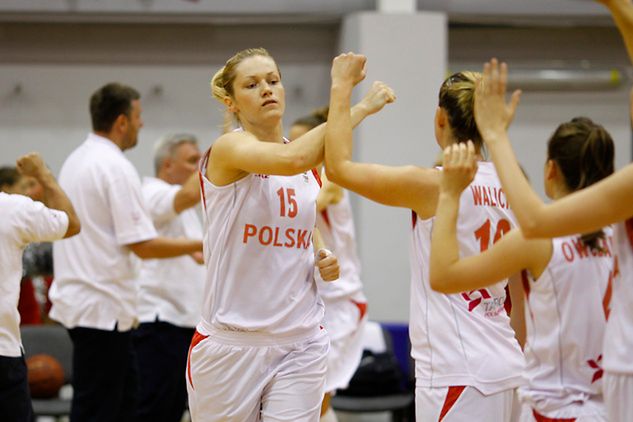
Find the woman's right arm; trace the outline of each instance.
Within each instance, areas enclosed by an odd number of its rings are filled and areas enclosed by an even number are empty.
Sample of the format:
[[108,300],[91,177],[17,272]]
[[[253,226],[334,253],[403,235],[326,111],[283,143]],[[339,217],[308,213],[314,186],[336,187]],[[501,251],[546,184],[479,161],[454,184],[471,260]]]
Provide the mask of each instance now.
[[[284,175],[294,175],[314,168],[322,164],[324,156],[324,140],[326,132],[326,123],[314,128],[290,143],[285,144],[259,141],[256,137],[247,132],[231,132],[223,134],[213,145],[213,153],[209,159],[214,164],[206,170],[210,178],[215,184],[224,185],[239,179],[248,173]],[[380,97],[381,92],[373,87],[368,94],[357,104],[346,111],[350,114],[352,127],[356,127],[367,117],[381,110],[385,103]],[[209,168],[214,168],[212,173],[220,173],[220,177],[209,174]]]
[[[350,97],[353,85],[342,76],[344,66],[337,66],[336,61],[346,59],[340,56],[334,62],[332,77],[332,86],[326,134],[325,160],[327,177],[336,184],[382,204],[413,209],[424,218],[431,217],[434,213],[439,181],[439,171],[431,169],[424,169],[414,166],[393,167],[382,165],[356,162],[352,161],[353,142],[349,109]],[[395,98],[392,89],[379,82],[375,82],[372,88],[378,96],[382,96],[384,103],[392,102]]]
[[580,233],[589,233],[610,224],[625,220],[633,215],[633,164],[609,177],[587,188],[569,195],[547,206],[532,189],[520,168],[508,138],[506,127],[510,109],[517,106],[515,102],[510,105],[505,104],[507,76],[507,67],[494,59],[489,63],[485,63],[483,81],[477,88],[475,98],[475,117],[479,129],[489,150],[506,194],[525,238],[555,237]]
[[217,176],[221,174],[231,182],[240,178],[245,174],[252,173],[279,175],[293,175],[301,173],[315,167],[323,158],[323,139],[318,140],[318,135],[303,136],[292,143],[270,142],[261,141],[249,132],[232,132],[220,136],[213,145],[208,168],[211,177]]

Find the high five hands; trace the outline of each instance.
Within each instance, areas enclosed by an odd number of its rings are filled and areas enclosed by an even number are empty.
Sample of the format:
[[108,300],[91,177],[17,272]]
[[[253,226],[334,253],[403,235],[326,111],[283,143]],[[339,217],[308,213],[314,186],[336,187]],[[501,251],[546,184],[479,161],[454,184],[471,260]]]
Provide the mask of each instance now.
[[494,57],[491,61],[484,64],[483,75],[477,84],[475,94],[474,109],[475,119],[480,133],[486,143],[495,142],[499,136],[505,133],[512,122],[520,99],[521,91],[517,89],[512,95],[509,103],[506,103],[506,95],[508,76],[508,68],[505,62],[500,64]]
[[332,84],[336,85],[338,84],[352,88],[364,79],[366,75],[365,69],[366,57],[362,55],[351,53],[347,53],[341,54],[334,58],[331,70]]

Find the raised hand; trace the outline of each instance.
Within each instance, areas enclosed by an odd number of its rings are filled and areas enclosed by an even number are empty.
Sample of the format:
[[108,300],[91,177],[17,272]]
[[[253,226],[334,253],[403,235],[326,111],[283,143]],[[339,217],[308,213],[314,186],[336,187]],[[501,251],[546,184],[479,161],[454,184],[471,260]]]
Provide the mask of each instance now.
[[479,130],[486,143],[494,142],[498,135],[506,132],[513,119],[520,99],[521,91],[518,90],[514,92],[509,103],[505,101],[508,69],[505,63],[499,64],[497,60],[493,58],[490,62],[485,63],[482,78],[477,84],[475,94],[474,109],[475,119]]
[[338,262],[337,257],[328,250],[321,248],[317,253],[316,260],[317,258],[317,266],[319,270],[321,277],[323,281],[333,281],[339,278],[340,268]]
[[363,55],[358,55],[350,52],[342,54],[334,58],[331,70],[332,83],[349,84],[353,87],[365,78],[365,69],[366,57]]
[[371,88],[361,101],[361,103],[365,108],[369,116],[379,111],[387,104],[394,102],[396,98],[394,91],[388,86],[382,82],[378,81],[374,81]]
[[442,173],[440,184],[440,192],[452,195],[459,196],[464,189],[471,183],[477,171],[477,155],[475,152],[474,144],[468,140],[467,144],[461,143],[451,145],[444,149]]
[[22,156],[18,158],[16,162],[16,166],[18,170],[22,175],[34,177],[38,179],[44,174],[48,173],[48,169],[40,155],[37,153],[33,152]]

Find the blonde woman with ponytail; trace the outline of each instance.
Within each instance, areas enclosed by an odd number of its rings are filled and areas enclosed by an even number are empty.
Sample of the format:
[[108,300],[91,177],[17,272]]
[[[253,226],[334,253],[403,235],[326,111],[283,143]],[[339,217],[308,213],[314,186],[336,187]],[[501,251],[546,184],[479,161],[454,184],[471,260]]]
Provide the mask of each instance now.
[[[352,161],[351,117],[348,110],[351,90],[350,86],[337,86],[332,89],[326,135],[326,170],[329,180],[379,203],[411,209],[413,213],[411,264],[411,310],[409,329],[416,369],[416,421],[456,421],[507,422],[512,416],[515,389],[523,382],[524,358],[506,310],[507,280],[500,278],[493,286],[475,291],[467,290],[446,295],[431,290],[428,273],[431,232],[436,216],[441,170],[412,166],[396,167]],[[483,142],[475,124],[473,112],[474,90],[480,75],[472,72],[459,72],[447,78],[440,88],[438,106],[435,116],[435,140],[441,148],[456,144],[462,145],[472,139],[475,153],[482,153]],[[500,185],[493,164],[482,160],[474,182],[488,193],[496,192],[493,205],[489,196],[485,207],[469,199],[460,212],[459,241],[460,249],[464,255],[475,255],[488,246],[479,238],[494,239],[495,232],[490,236],[490,229],[509,230],[513,224],[513,215],[500,197]]]
[[[200,165],[201,192],[204,210],[204,248],[207,271],[201,319],[191,343],[187,368],[187,383],[190,411],[194,422],[303,421],[318,421],[323,393],[329,340],[322,322],[323,304],[317,293],[314,277],[315,264],[324,280],[331,281],[338,277],[338,265],[335,257],[325,249],[313,248],[313,232],[320,181],[314,168],[323,160],[325,126],[316,127],[290,144],[283,136],[282,119],[285,107],[285,96],[280,72],[275,62],[266,50],[259,48],[240,51],[212,78],[212,93],[236,118],[242,129],[221,135],[207,152]],[[381,96],[371,93],[351,110],[356,123],[385,106]],[[335,60],[333,66],[340,69],[340,78],[361,81],[348,63],[360,60],[358,56],[346,55]]]

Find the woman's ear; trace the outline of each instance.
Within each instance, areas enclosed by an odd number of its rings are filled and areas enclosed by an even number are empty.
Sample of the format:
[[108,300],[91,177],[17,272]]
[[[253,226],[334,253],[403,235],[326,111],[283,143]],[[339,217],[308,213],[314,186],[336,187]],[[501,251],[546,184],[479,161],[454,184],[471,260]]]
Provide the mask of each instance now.
[[545,179],[548,180],[555,180],[558,178],[560,171],[557,164],[554,160],[549,159],[546,163],[545,170]]
[[435,117],[435,123],[437,127],[443,128],[447,125],[448,121],[448,117],[445,110],[440,107],[437,107]]
[[228,97],[225,97],[223,101],[226,106],[228,111],[234,114],[237,114],[238,112],[239,111],[232,98]]

